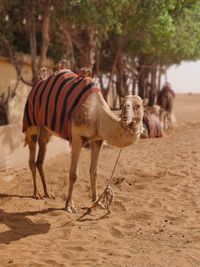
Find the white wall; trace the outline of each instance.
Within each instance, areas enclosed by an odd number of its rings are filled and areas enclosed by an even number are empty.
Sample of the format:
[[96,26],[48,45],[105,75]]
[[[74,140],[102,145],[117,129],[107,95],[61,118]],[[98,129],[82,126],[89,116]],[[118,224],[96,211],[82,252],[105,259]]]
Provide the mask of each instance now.
[[[0,171],[12,168],[21,168],[28,167],[28,159],[29,155],[28,150],[28,146],[24,147],[24,135],[22,132],[22,125],[20,124],[11,124],[7,126],[0,126]],[[47,152],[46,159],[48,159],[62,153],[69,153],[70,149],[69,148],[69,144],[66,140],[53,136],[50,141],[47,147]]]

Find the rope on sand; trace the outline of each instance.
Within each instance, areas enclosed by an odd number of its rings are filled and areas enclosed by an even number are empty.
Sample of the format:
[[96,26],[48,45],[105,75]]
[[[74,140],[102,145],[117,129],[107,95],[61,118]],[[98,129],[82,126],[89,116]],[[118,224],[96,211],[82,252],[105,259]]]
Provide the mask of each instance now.
[[[114,173],[118,162],[123,148],[125,143],[125,140],[127,137],[129,130],[127,130],[124,140],[124,142],[120,149],[119,153],[117,158],[112,172],[109,180],[103,192],[97,200],[97,201],[94,202],[93,205],[88,208],[87,208],[86,212],[77,219],[77,221],[81,221],[83,217],[90,214],[94,208],[99,207],[104,208],[102,209],[107,209],[107,214],[109,214],[111,213],[110,206],[113,201],[114,195],[111,185]],[[141,131],[139,131],[134,134],[137,135],[141,134]]]
[[87,208],[86,212],[77,219],[77,221],[81,221],[83,217],[90,214],[94,208],[99,207],[100,207],[107,210],[107,214],[109,214],[111,213],[110,206],[113,201],[114,195],[113,190],[111,186],[112,181],[114,173],[122,151],[123,145],[120,149],[119,153],[117,158],[112,172],[109,180],[106,187],[105,188],[103,192],[99,197],[93,204],[91,207]]

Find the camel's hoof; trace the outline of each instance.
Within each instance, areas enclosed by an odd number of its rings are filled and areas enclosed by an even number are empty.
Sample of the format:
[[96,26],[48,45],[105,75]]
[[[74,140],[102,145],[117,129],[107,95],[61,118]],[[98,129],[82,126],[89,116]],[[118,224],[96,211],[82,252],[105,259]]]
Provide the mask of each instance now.
[[47,198],[51,199],[55,199],[55,196],[51,194],[47,193],[45,193],[44,197]]
[[97,195],[93,197],[92,198],[92,203],[94,203],[98,201],[98,196]]
[[101,202],[97,202],[96,205],[98,207],[101,209],[105,209],[104,210],[106,209],[105,205]]
[[33,198],[38,199],[36,200],[43,199],[43,196],[37,192],[33,194]]
[[73,204],[69,203],[66,203],[65,208],[66,211],[70,213],[77,213],[78,211]]
[[92,198],[92,201],[93,205],[101,209],[105,209],[105,205],[100,201],[98,201],[98,197],[96,197],[94,201]]

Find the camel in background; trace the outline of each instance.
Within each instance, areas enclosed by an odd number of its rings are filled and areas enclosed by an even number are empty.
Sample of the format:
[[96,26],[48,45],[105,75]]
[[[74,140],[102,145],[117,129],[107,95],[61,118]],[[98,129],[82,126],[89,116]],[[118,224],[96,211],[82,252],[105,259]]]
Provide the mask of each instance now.
[[144,111],[143,122],[144,131],[143,132],[141,135],[142,138],[156,138],[163,137],[163,127],[162,123],[160,119],[160,114],[161,110],[160,106],[156,105],[154,105],[150,107],[146,107]]
[[168,83],[166,83],[161,90],[158,95],[157,104],[158,105],[161,107],[160,118],[163,125],[163,128],[166,129],[168,128],[171,129],[173,128],[173,110],[175,95],[175,93],[171,87],[172,86]]
[[[38,170],[42,181],[45,197],[51,197],[47,188],[43,166],[47,144],[52,134],[65,138],[66,131],[70,130],[71,154],[71,163],[69,175],[69,188],[65,206],[65,210],[72,213],[77,212],[72,199],[74,185],[78,177],[78,162],[83,143],[86,139],[91,141],[91,152],[90,175],[92,197],[92,201],[96,201],[98,196],[96,186],[98,162],[103,140],[106,140],[108,144],[118,147],[124,147],[130,145],[138,140],[142,131],[142,122],[144,111],[144,107],[147,103],[147,100],[142,100],[139,96],[133,95],[128,95],[122,99],[120,119],[113,113],[112,113],[99,90],[95,90],[87,96],[70,118],[66,110],[70,104],[72,108],[76,108],[74,104],[69,99],[76,90],[80,90],[80,96],[82,99],[82,93],[91,88],[96,89],[91,77],[81,77],[67,70],[63,70],[53,74],[49,77],[42,80],[33,88],[28,97],[24,115],[23,131],[25,132],[25,141],[29,148],[29,166],[32,173],[34,188],[34,198],[41,198],[36,186],[36,167]],[[70,120],[70,129],[63,123],[59,124],[60,120],[64,122],[67,116]],[[36,147],[38,143],[39,149],[36,161]],[[60,107],[61,105],[64,112],[60,112]],[[50,115],[53,119],[49,123]],[[59,117],[59,112],[64,116]],[[54,130],[60,128],[60,131]],[[80,88],[82,83],[84,86]]]

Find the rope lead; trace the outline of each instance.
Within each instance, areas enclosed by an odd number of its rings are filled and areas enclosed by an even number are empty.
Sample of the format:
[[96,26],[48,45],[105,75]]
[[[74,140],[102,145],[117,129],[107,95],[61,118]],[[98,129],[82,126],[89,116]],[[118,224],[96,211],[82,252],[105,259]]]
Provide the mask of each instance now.
[[[77,221],[79,221],[84,217],[92,212],[92,208],[93,209],[97,207],[100,207],[104,209],[107,209],[107,213],[109,214],[111,213],[110,206],[113,201],[114,195],[113,189],[112,189],[111,185],[114,173],[118,162],[122,151],[123,145],[120,149],[119,153],[117,158],[112,172],[109,180],[106,187],[105,188],[103,192],[99,197],[93,204],[92,206],[87,209],[85,213],[78,218]],[[127,137],[128,132],[127,130],[125,138]],[[125,141],[124,142],[125,144]]]

